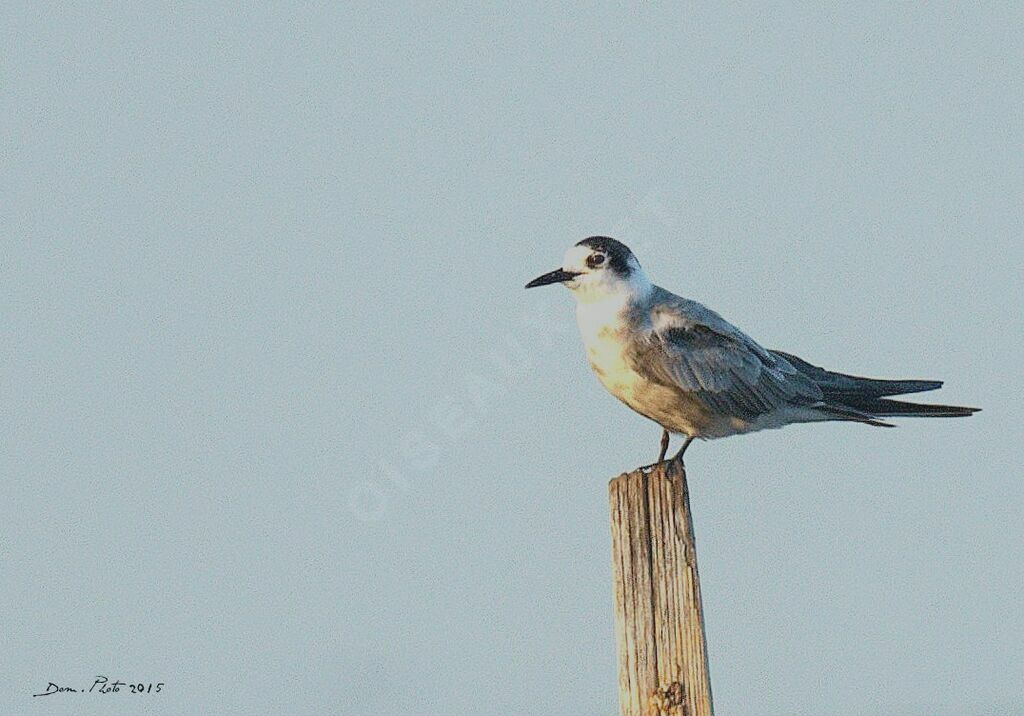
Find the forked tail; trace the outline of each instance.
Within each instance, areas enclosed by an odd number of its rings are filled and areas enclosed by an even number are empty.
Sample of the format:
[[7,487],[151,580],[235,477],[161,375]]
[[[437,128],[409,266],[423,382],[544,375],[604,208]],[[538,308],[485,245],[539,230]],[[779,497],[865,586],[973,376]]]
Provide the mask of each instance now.
[[867,378],[832,372],[813,365],[795,356],[779,351],[772,351],[818,385],[823,395],[822,411],[837,420],[851,420],[879,426],[890,427],[894,425],[878,419],[888,417],[965,417],[981,410],[977,408],[957,406],[922,404],[889,399],[888,396],[935,390],[942,386],[942,381],[920,380],[887,380]]

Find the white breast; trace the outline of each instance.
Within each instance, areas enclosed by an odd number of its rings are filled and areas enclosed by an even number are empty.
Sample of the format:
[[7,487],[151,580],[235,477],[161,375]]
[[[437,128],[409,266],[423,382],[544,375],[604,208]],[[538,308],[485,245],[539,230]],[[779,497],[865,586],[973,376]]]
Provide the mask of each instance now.
[[627,304],[622,300],[608,299],[600,301],[577,304],[577,320],[590,365],[604,387],[614,396],[636,411],[674,432],[697,436],[708,435],[709,426],[703,406],[683,391],[651,381],[631,368],[627,359],[628,343],[642,338],[643,327],[629,324],[626,319]]
[[625,352],[628,328],[624,319],[626,304],[620,297],[600,301],[577,304],[577,320],[589,363],[601,382],[609,392],[629,404],[639,381],[644,380],[630,368],[625,357]]

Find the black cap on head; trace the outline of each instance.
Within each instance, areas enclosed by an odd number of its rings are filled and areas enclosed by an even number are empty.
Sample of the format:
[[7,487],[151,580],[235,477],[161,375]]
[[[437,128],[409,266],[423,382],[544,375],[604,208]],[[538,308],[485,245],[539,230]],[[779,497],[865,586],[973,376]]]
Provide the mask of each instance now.
[[636,260],[631,251],[626,245],[613,238],[601,236],[591,236],[577,243],[578,246],[585,246],[608,255],[608,266],[617,273],[624,276],[629,275],[632,270],[629,261],[630,257]]

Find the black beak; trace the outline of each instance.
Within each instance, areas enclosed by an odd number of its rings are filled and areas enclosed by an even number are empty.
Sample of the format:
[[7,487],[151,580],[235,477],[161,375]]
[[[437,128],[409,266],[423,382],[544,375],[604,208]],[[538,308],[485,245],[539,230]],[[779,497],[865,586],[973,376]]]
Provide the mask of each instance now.
[[560,268],[540,276],[527,283],[525,287],[527,289],[550,284],[568,281],[579,275],[579,273],[565,271]]

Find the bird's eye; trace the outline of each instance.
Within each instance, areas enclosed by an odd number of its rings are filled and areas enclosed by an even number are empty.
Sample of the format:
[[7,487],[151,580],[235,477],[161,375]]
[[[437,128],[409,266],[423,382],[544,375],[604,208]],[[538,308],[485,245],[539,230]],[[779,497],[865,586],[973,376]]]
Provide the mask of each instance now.
[[586,263],[589,268],[596,268],[603,264],[605,260],[605,255],[601,254],[592,254],[586,258]]

